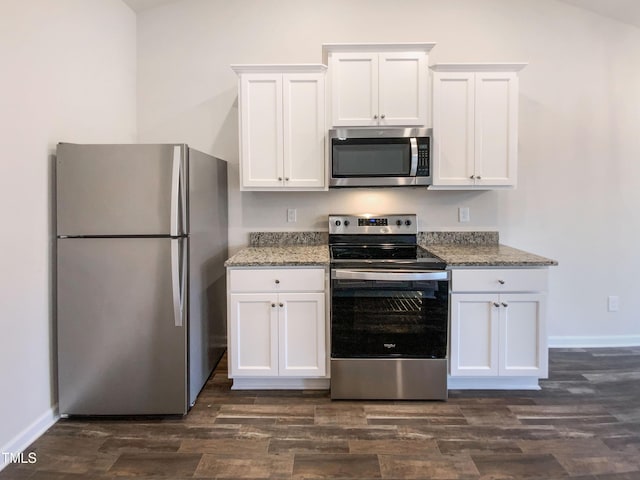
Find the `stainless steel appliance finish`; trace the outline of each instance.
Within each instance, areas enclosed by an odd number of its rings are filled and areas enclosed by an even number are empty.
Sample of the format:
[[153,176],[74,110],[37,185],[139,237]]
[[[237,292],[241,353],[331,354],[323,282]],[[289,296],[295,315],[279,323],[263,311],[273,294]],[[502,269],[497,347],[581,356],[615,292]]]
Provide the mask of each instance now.
[[351,187],[411,186],[426,186],[432,184],[430,152],[431,136],[431,129],[421,128],[386,128],[382,129],[362,128],[341,128],[329,130],[331,167],[330,188]]
[[440,359],[376,358],[351,358],[347,359],[331,359],[331,399],[337,399],[420,400],[429,399],[444,399],[448,398],[447,385],[447,359]]
[[226,344],[226,289],[223,263],[227,256],[227,185],[226,162],[204,154],[181,144],[151,145],[83,145],[62,143],[58,145],[56,164],[57,229],[57,315],[59,407],[61,415],[144,415],[185,414],[219,360]]
[[330,215],[329,220],[331,263],[331,398],[339,399],[447,399],[447,356],[449,312],[449,273],[444,262],[415,244],[417,235],[416,216],[411,214],[398,215]]

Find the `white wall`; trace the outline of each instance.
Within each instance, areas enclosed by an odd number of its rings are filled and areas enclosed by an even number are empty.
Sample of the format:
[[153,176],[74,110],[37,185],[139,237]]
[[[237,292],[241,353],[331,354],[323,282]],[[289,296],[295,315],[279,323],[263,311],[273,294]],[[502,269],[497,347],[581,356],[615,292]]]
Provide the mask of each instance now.
[[[504,243],[557,259],[561,265],[550,270],[549,331],[554,343],[640,343],[640,297],[634,290],[640,259],[634,241],[640,235],[640,216],[633,211],[640,203],[640,136],[636,130],[640,122],[640,29],[555,0],[393,0],[268,0],[185,0],[138,14],[138,133],[142,141],[182,141],[230,161],[230,244],[234,251],[246,244],[249,230],[323,229],[328,212],[417,211],[422,229],[459,228],[455,211],[461,204],[471,208],[471,222],[464,227],[499,230]],[[353,42],[399,42],[434,41],[430,62],[530,62],[521,73],[519,187],[511,191],[468,193],[399,190],[332,191],[325,193],[240,193],[238,189],[237,105],[236,78],[228,66],[233,63],[320,63],[322,43]],[[619,313],[606,312],[606,295],[620,295],[621,305]],[[286,224],[287,207],[298,208],[298,223]]]
[[53,418],[57,397],[55,381],[55,345],[52,309],[52,258],[55,232],[52,220],[52,157],[57,142],[129,142],[135,140],[136,115],[136,31],[135,14],[119,0],[3,0],[0,4],[0,131],[0,201],[2,216],[0,233],[0,452],[16,452],[25,447]]

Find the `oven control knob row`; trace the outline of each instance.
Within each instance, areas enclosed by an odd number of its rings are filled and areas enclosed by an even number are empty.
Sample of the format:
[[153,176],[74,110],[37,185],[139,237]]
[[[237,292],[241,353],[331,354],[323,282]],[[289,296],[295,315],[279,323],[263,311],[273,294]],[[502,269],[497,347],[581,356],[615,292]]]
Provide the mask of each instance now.
[[349,220],[344,220],[344,222],[340,221],[341,220],[337,220],[334,222],[336,226],[341,226],[343,222],[345,227],[349,226],[350,222]]
[[[410,226],[412,224],[411,220],[405,220],[404,224],[407,226]],[[397,220],[396,223],[397,226],[401,226],[403,222],[401,221],[403,220]]]

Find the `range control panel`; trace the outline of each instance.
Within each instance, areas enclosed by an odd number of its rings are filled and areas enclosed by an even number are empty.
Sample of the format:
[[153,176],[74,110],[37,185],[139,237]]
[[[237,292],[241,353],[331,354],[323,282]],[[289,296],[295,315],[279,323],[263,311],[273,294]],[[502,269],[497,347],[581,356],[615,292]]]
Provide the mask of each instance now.
[[386,218],[359,218],[358,221],[358,226],[388,226],[388,219]]
[[391,214],[383,215],[373,214],[351,215],[340,215],[334,214],[329,216],[329,234],[417,234],[417,218],[416,214]]

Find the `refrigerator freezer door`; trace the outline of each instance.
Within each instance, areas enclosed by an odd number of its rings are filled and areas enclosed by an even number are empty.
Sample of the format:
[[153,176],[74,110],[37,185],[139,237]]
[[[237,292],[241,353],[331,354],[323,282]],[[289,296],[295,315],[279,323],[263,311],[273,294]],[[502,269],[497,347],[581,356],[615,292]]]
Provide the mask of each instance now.
[[87,145],[62,143],[57,146],[56,171],[57,218],[57,236],[167,235],[180,235],[186,232],[183,225],[186,221],[183,183],[186,176],[186,147],[182,145]]
[[186,245],[187,239],[151,238],[93,238],[77,239],[58,239],[57,298],[59,407],[61,414],[94,415],[185,414],[187,410],[187,321],[177,327],[173,302],[172,244]]

